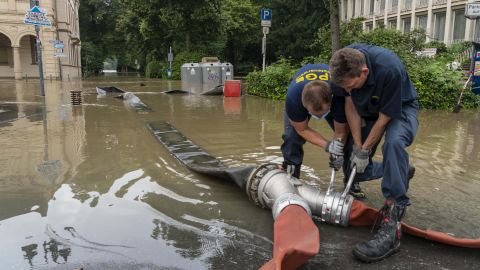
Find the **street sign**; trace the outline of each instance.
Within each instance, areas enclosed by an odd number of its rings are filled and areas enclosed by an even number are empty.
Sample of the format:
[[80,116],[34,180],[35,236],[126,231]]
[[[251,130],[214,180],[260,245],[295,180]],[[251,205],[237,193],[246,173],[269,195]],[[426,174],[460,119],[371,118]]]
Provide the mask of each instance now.
[[27,10],[25,16],[24,20],[24,24],[28,24],[42,26],[51,26],[51,21],[47,18],[47,14],[44,10],[37,6],[33,6],[31,10]]
[[66,57],[65,53],[64,52],[63,48],[61,49],[55,49],[54,52],[54,57]]
[[173,60],[173,53],[168,53],[167,56],[167,60],[170,62],[174,61]]
[[272,11],[271,9],[263,8],[261,10],[261,20],[266,20],[271,21],[272,19]]
[[467,3],[465,9],[465,17],[469,18],[470,19],[478,19],[476,18],[480,17],[480,3]]
[[262,32],[264,35],[269,34],[269,27],[263,27],[262,30]]
[[65,48],[64,47],[64,45],[63,41],[59,41],[59,43],[55,43],[54,46],[54,48],[61,49]]
[[271,27],[272,14],[272,10],[271,9],[263,8],[261,10],[261,26],[266,27]]
[[48,41],[53,44],[54,50],[54,57],[65,57],[66,55],[64,53],[64,46],[65,48],[63,41],[59,40],[50,40],[52,41]]

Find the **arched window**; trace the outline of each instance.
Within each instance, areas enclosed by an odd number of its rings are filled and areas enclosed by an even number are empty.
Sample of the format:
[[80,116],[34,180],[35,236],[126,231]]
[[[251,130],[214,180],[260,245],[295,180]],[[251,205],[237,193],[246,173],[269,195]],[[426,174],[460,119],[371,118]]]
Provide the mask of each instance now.
[[0,34],[0,65],[4,66],[6,65],[10,66],[13,64],[11,43],[9,38],[3,34],[1,32]]

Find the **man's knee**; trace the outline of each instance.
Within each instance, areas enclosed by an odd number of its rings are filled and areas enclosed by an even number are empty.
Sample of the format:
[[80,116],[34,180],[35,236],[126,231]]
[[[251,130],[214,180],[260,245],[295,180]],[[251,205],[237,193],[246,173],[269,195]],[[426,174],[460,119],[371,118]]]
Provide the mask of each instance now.
[[403,152],[406,147],[407,146],[405,142],[399,138],[395,138],[397,139],[393,139],[387,140],[385,141],[382,147],[382,151],[384,154],[387,153],[398,153]]

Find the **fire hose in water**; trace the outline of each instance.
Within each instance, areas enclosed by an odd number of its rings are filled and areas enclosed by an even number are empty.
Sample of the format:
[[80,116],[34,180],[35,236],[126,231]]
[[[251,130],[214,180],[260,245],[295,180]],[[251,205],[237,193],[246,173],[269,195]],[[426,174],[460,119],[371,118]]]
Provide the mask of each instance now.
[[[300,266],[319,252],[320,244],[320,237],[318,228],[311,219],[312,215],[318,217],[325,223],[343,226],[368,226],[374,223],[378,213],[377,209],[371,208],[347,194],[356,172],[354,167],[344,192],[332,192],[335,175],[335,171],[332,172],[329,188],[326,192],[322,192],[315,186],[309,185],[302,181],[289,175],[274,164],[266,164],[256,167],[247,167],[229,168],[220,161],[206,152],[183,135],[170,124],[163,122],[147,123],[148,128],[158,140],[170,153],[191,170],[198,173],[233,182],[247,193],[248,198],[258,206],[271,209],[274,220],[274,236],[273,259],[264,265],[261,269],[294,269]],[[449,245],[473,248],[480,248],[480,239],[473,239],[455,238],[443,232],[424,230],[402,223],[402,230],[408,234]]]
[[[320,237],[318,228],[311,219],[312,215],[318,217],[325,223],[343,226],[366,226],[374,224],[378,214],[378,210],[368,206],[347,194],[357,170],[353,169],[344,192],[332,192],[336,173],[333,169],[329,186],[326,192],[321,192],[318,187],[307,184],[300,180],[289,175],[274,164],[266,164],[255,167],[240,167],[230,168],[214,157],[210,155],[182,134],[171,125],[165,122],[147,123],[148,128],[162,145],[178,160],[194,172],[233,182],[245,192],[250,200],[258,206],[271,209],[274,220],[274,235],[273,258],[260,269],[294,269],[300,266],[319,252],[320,244]],[[402,231],[414,236],[449,245],[472,248],[480,248],[480,239],[457,238],[442,232],[420,229],[402,222]],[[120,95],[128,104],[139,112],[151,110],[139,98],[130,93]],[[103,88],[104,93],[114,92],[109,89]]]

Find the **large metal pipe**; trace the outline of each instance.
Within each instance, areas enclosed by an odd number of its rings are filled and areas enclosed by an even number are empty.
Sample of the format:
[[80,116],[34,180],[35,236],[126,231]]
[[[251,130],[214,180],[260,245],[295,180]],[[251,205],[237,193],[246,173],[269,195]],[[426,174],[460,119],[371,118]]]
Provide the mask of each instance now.
[[253,171],[247,179],[246,191],[248,198],[260,207],[272,209],[272,213],[275,219],[281,211],[289,205],[294,204],[303,207],[308,214],[318,216],[323,222],[347,227],[353,200],[353,196],[340,192],[331,192],[327,194],[315,186],[309,185],[302,181],[289,175],[285,171],[278,169],[276,164],[266,164],[260,166]]

